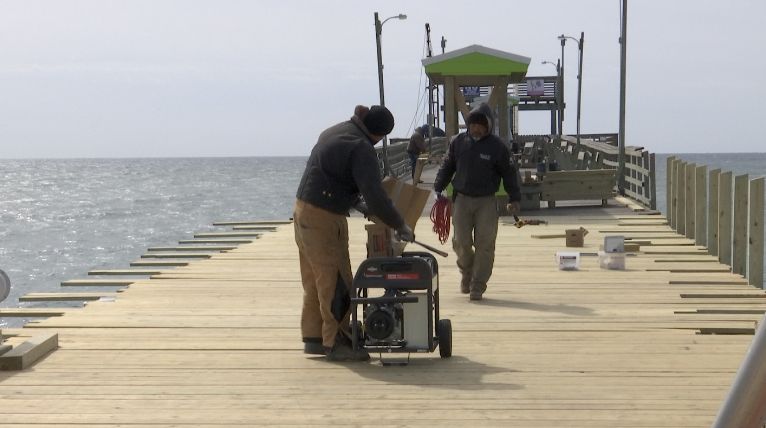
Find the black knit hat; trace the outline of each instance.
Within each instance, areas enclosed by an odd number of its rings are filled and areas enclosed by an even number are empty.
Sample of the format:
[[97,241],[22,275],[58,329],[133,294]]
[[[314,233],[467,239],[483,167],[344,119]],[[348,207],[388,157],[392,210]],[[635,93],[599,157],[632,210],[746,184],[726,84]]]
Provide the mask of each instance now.
[[364,117],[362,121],[371,134],[380,136],[387,135],[393,130],[394,124],[394,118],[391,112],[384,106],[375,105],[370,107],[369,112]]

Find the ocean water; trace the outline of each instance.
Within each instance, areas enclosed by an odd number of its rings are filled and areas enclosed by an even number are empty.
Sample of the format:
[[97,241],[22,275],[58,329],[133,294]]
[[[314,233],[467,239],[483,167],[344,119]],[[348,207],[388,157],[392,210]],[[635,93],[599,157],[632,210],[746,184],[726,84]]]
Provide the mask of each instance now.
[[[0,160],[0,268],[8,274],[12,283],[11,294],[0,307],[37,307],[47,303],[18,302],[18,297],[31,292],[61,292],[60,282],[71,279],[86,278],[89,270],[128,268],[130,262],[139,259],[149,246],[175,246],[180,239],[192,238],[193,233],[217,229],[211,225],[215,221],[240,220],[285,220],[292,215],[295,191],[306,161],[306,157],[263,157],[255,158],[89,159],[53,160]],[[678,154],[680,159],[755,177],[766,175],[766,153],[734,154]],[[658,208],[665,213],[665,171],[667,154],[658,154],[656,160]],[[15,318],[0,318],[0,327],[19,326],[27,320]],[[67,291],[88,291],[93,287],[67,287]],[[82,303],[74,302],[66,305],[78,306]]]
[[[257,158],[93,159],[25,160],[0,160],[0,267],[11,279],[11,294],[0,307],[43,307],[46,303],[18,302],[19,297],[30,292],[61,292],[60,282],[70,279],[87,278],[88,270],[128,268],[130,262],[138,260],[149,246],[175,246],[179,240],[191,238],[195,232],[214,230],[212,222],[232,220],[283,220],[291,218],[295,192],[306,161],[305,157],[263,157]],[[0,327],[21,325],[25,320],[0,317]],[[67,287],[66,291],[88,291],[94,288]]]
[[708,172],[719,167],[723,171],[731,171],[735,176],[744,174],[748,174],[750,180],[760,177],[766,176],[766,153],[680,153],[678,154],[657,154],[655,161],[658,201],[657,200],[658,208],[661,212],[666,213],[666,164],[668,156],[675,156],[683,161],[697,164],[699,166],[704,165],[708,166]]

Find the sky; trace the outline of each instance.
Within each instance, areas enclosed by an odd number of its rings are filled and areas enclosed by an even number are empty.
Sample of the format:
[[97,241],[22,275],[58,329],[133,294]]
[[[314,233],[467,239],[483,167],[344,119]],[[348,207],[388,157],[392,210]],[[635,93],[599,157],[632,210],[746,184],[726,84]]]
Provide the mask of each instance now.
[[[476,44],[532,58],[527,76],[554,75],[555,68],[541,61],[555,62],[561,57],[560,33],[577,38],[584,32],[581,128],[583,133],[617,133],[619,125],[620,0],[452,1],[251,0],[0,0],[0,158],[202,157],[207,156],[307,156],[322,129],[349,118],[356,104],[379,104],[374,11],[383,19],[404,12],[406,20],[391,19],[383,25],[382,44],[386,104],[397,118],[392,137],[408,137],[414,127],[423,122],[421,96],[426,85],[421,60],[425,55],[425,22],[430,24],[434,54],[441,53],[440,40],[446,38],[446,52]],[[660,153],[723,152],[763,152],[761,127],[766,86],[763,82],[766,4],[763,0],[632,0],[628,1],[626,143]],[[577,45],[571,41],[565,46],[566,133],[576,133]],[[520,133],[529,134],[549,133],[549,115],[539,112],[520,112]]]

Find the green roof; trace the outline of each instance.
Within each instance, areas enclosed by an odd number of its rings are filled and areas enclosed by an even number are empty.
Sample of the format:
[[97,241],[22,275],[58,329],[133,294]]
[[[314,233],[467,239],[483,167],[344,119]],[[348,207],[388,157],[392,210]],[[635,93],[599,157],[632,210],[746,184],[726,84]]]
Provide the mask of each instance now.
[[440,55],[423,59],[422,62],[429,77],[438,83],[443,83],[444,77],[450,76],[455,77],[458,84],[490,84],[495,77],[506,76],[510,77],[512,83],[519,82],[525,77],[531,59],[523,56],[493,49],[478,45],[473,45]]

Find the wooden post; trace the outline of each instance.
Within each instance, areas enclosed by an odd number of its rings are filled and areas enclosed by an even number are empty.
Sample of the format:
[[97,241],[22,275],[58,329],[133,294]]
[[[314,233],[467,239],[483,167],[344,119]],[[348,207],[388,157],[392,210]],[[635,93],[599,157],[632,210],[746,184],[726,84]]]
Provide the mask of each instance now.
[[719,179],[718,210],[719,208],[718,245],[718,258],[721,263],[731,266],[732,262],[732,220],[733,214],[732,191],[732,172],[727,171],[720,174]]
[[651,153],[649,156],[649,187],[648,191],[651,192],[650,201],[650,209],[655,210],[657,209],[656,181],[655,168],[655,154]]
[[747,275],[749,284],[758,288],[763,288],[764,232],[763,224],[764,218],[764,178],[762,177],[750,181],[749,198],[750,202],[749,221],[749,230],[748,273]]
[[707,236],[706,230],[707,222],[707,166],[701,165],[696,168],[695,175],[695,241],[696,245],[706,246]]
[[685,197],[686,193],[686,162],[679,162],[675,171],[676,173],[676,189],[675,194],[677,195],[676,200],[676,232],[681,235],[685,235],[686,225],[685,205],[686,201]]
[[673,209],[674,205],[674,176],[673,172],[674,166],[675,156],[668,156],[666,164],[666,217],[671,228],[675,230],[675,221]]
[[708,211],[707,234],[707,246],[709,254],[716,256],[718,255],[718,231],[719,215],[718,202],[720,169],[715,169],[710,172],[709,177],[709,198]]
[[457,119],[457,113],[455,95],[456,86],[454,77],[448,76],[445,79],[445,84],[444,88],[445,100],[444,106],[445,110],[445,119],[446,123],[445,126],[446,140],[448,145],[452,137],[458,134],[459,129]]
[[748,202],[748,181],[749,177],[746,173],[735,177],[734,192],[733,234],[732,263],[732,271],[743,276],[746,274],[747,262],[747,250],[748,246],[747,239],[747,229],[748,223],[747,218],[749,213]]
[[695,183],[696,173],[696,164],[692,163],[686,165],[685,174],[685,214],[686,218],[685,223],[685,236],[690,239],[694,239],[696,228],[695,216],[696,202],[695,203],[696,189]]
[[501,139],[506,142],[510,142],[509,133],[509,124],[510,114],[507,91],[508,91],[509,78],[501,78],[497,80],[493,89],[493,95],[496,91],[498,93],[497,104],[499,119],[498,117],[499,135]]
[[679,184],[680,177],[679,176],[679,169],[682,162],[680,159],[676,158],[673,162],[673,168],[672,172],[673,176],[673,188],[672,190],[673,196],[672,202],[671,200],[673,212],[672,217],[673,221],[672,226],[673,230],[678,231],[679,215],[678,201],[680,189]]

